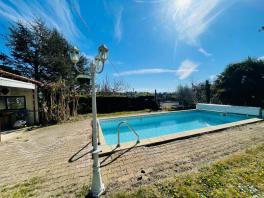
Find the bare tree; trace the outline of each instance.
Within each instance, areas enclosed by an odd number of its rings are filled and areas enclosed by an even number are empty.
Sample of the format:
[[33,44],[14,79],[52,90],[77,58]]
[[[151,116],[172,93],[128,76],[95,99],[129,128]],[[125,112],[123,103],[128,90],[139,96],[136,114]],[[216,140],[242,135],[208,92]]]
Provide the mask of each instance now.
[[112,82],[113,93],[122,92],[126,91],[127,89],[128,91],[129,85],[127,84],[122,80],[118,80],[114,79],[113,84]]
[[127,90],[129,86],[122,80],[113,79],[115,80],[111,81],[107,75],[106,75],[104,79],[101,84],[98,85],[98,91],[103,95],[110,95],[115,94],[126,91]]
[[112,92],[111,87],[111,83],[109,79],[108,75],[106,75],[101,84],[98,85],[98,88],[99,92],[104,94],[108,95]]
[[184,86],[181,85],[177,87],[176,94],[176,98],[179,102],[180,104],[186,106],[184,107],[188,107],[194,104],[194,94],[192,88],[190,88],[190,87],[186,85]]

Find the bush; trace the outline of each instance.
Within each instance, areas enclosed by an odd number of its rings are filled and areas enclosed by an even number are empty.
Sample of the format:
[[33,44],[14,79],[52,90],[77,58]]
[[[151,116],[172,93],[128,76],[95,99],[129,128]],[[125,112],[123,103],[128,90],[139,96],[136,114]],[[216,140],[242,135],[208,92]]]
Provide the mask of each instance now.
[[[96,101],[97,99],[97,112],[100,113],[106,113],[122,111],[132,111],[141,110],[145,109],[158,110],[159,108],[158,104],[155,101],[153,96],[141,96],[137,97],[119,96],[97,96]],[[78,113],[81,114],[88,113],[92,112],[92,98],[90,97],[81,97],[79,100]]]
[[214,86],[216,97],[218,97],[222,104],[226,104],[247,106],[251,106],[264,107],[264,99],[263,101],[264,95],[263,89],[264,83],[264,61],[250,58],[246,60],[238,63],[228,65],[226,69],[218,76],[215,82]]

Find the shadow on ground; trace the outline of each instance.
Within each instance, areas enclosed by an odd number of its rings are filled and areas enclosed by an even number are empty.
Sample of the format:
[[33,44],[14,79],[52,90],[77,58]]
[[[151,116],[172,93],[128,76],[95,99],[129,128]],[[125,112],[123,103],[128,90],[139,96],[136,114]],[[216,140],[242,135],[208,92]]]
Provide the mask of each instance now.
[[84,146],[78,151],[69,158],[68,162],[71,163],[76,161],[82,158],[87,155],[87,154],[92,153],[92,149],[91,149],[87,152],[82,153],[83,150],[87,148],[88,148],[88,146],[92,143],[90,142],[88,143]]
[[109,161],[107,162],[108,159],[112,157],[113,153],[114,154],[118,147],[117,147],[113,149],[111,154],[110,154],[105,158],[101,161],[101,167],[104,167],[112,163],[118,159],[118,158],[122,157],[122,156],[130,151],[135,148],[138,143],[136,143],[136,144],[129,148],[122,151],[120,151],[120,153],[115,157]]

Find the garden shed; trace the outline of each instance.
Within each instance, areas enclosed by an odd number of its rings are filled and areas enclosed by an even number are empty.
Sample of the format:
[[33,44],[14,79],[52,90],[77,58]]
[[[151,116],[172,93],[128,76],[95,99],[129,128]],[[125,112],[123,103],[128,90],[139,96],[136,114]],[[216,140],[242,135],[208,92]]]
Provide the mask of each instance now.
[[36,124],[39,122],[38,107],[38,102],[37,91],[38,85],[41,85],[41,83],[37,81],[18,75],[5,71],[0,69],[0,130],[4,130],[12,128],[12,127],[17,120],[26,120],[28,125]]

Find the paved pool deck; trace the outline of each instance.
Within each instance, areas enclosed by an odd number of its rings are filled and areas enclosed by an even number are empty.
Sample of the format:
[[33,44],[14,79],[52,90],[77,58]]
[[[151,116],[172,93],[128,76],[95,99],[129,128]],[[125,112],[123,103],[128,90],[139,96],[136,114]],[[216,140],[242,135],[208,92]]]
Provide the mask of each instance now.
[[[37,177],[42,180],[37,186],[34,197],[75,197],[76,193],[85,185],[88,185],[91,181],[92,166],[91,149],[91,133],[90,120],[85,120],[76,122],[36,129],[31,131],[21,133],[16,137],[10,138],[5,141],[6,136],[1,136],[4,142],[0,143],[0,189],[7,188],[23,182],[32,178]],[[217,132],[189,138],[174,141],[162,144],[149,146],[133,147],[116,152],[111,155],[100,157],[104,182],[107,188],[105,198],[112,192],[118,190],[128,190],[146,184],[155,182],[163,178],[172,177],[176,174],[180,174],[187,171],[195,170],[199,167],[236,152],[264,142],[264,122],[262,121],[257,123],[234,127]]]

